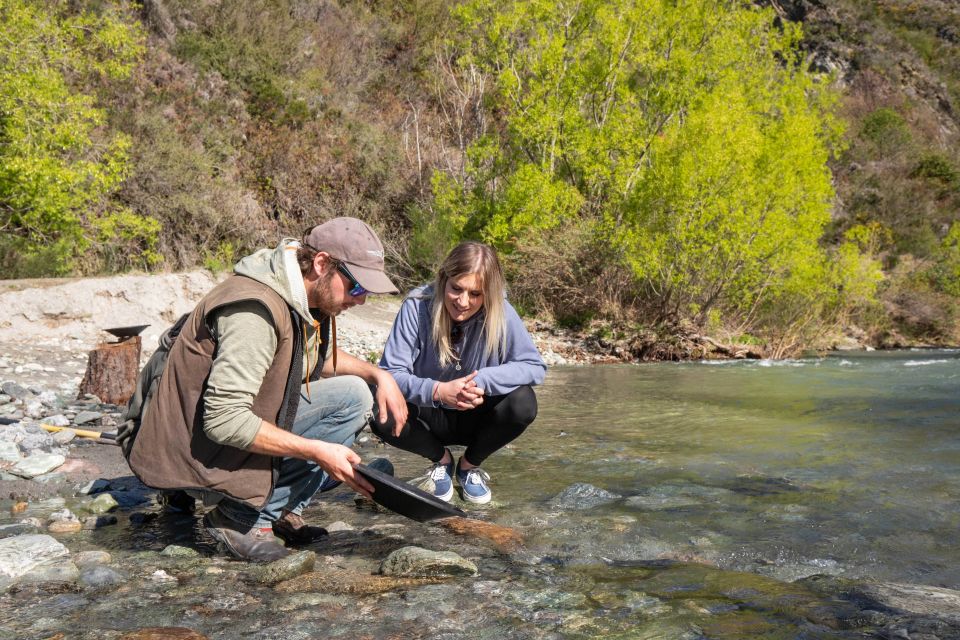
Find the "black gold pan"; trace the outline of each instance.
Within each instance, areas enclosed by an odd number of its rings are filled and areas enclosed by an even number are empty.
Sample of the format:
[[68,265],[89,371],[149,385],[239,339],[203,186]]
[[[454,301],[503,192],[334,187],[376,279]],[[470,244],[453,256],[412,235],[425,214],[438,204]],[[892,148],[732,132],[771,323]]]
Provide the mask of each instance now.
[[455,516],[468,517],[465,512],[447,503],[424,491],[384,473],[359,463],[354,465],[354,469],[358,472],[374,486],[373,500],[382,506],[401,515],[420,522]]

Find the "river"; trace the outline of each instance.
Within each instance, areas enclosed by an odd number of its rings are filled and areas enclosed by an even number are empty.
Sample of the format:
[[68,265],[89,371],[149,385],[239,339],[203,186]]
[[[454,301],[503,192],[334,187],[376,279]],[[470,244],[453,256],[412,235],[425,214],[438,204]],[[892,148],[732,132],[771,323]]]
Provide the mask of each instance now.
[[[107,548],[124,579],[108,587],[22,590],[6,595],[0,608],[16,620],[4,637],[118,637],[121,630],[145,626],[186,626],[213,638],[275,638],[350,637],[447,638],[675,638],[683,640],[757,638],[954,638],[960,627],[930,616],[898,614],[863,596],[858,584],[895,583],[960,589],[960,351],[942,350],[833,355],[816,359],[553,368],[539,393],[539,418],[519,440],[487,461],[495,498],[489,507],[469,507],[484,520],[516,529],[525,542],[509,550],[387,513],[355,508],[352,494],[339,490],[306,513],[324,525],[339,519],[357,528],[315,546],[319,571],[371,573],[386,552],[407,544],[457,552],[477,563],[479,576],[365,594],[329,586],[281,593],[245,578],[246,565],[212,556],[210,546],[196,539],[196,521],[120,513],[120,524],[63,541],[73,551]],[[421,472],[423,460],[369,443],[361,455],[389,455],[404,479]],[[182,561],[157,553],[171,543],[196,548],[201,556]]]

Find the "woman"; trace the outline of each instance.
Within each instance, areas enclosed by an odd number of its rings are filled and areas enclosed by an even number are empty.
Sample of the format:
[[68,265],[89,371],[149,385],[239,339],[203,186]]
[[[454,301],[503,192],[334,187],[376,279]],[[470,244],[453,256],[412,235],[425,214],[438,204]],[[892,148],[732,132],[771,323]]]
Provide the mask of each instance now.
[[479,468],[487,457],[519,436],[536,417],[538,403],[531,387],[543,381],[546,367],[517,313],[506,300],[503,275],[494,249],[478,242],[465,242],[456,247],[441,265],[435,283],[414,289],[403,303],[385,347],[380,366],[393,375],[408,403],[409,418],[405,424],[374,424],[376,434],[392,445],[424,456],[435,464],[430,471],[433,495],[448,502],[453,496],[454,463],[448,445],[466,445],[466,449],[456,465],[456,477],[466,501],[483,504],[491,500],[487,474]]

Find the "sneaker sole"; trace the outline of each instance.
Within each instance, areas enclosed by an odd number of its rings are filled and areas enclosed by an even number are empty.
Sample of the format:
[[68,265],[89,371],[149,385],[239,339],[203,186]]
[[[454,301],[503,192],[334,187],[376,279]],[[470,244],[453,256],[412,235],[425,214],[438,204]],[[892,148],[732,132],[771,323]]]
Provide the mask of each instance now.
[[485,504],[491,501],[492,496],[492,492],[489,492],[482,496],[472,496],[465,491],[463,491],[463,498],[467,501],[476,504]]

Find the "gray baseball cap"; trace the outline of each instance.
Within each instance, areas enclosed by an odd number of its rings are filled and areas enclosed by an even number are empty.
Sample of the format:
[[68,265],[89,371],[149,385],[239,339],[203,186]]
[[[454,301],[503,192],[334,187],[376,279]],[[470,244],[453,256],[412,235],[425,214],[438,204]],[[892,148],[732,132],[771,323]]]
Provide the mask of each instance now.
[[350,217],[338,217],[312,228],[304,235],[303,244],[320,252],[324,252],[346,264],[350,272],[364,289],[374,294],[399,293],[398,289],[384,272],[384,251],[382,243],[370,226],[358,219]]

